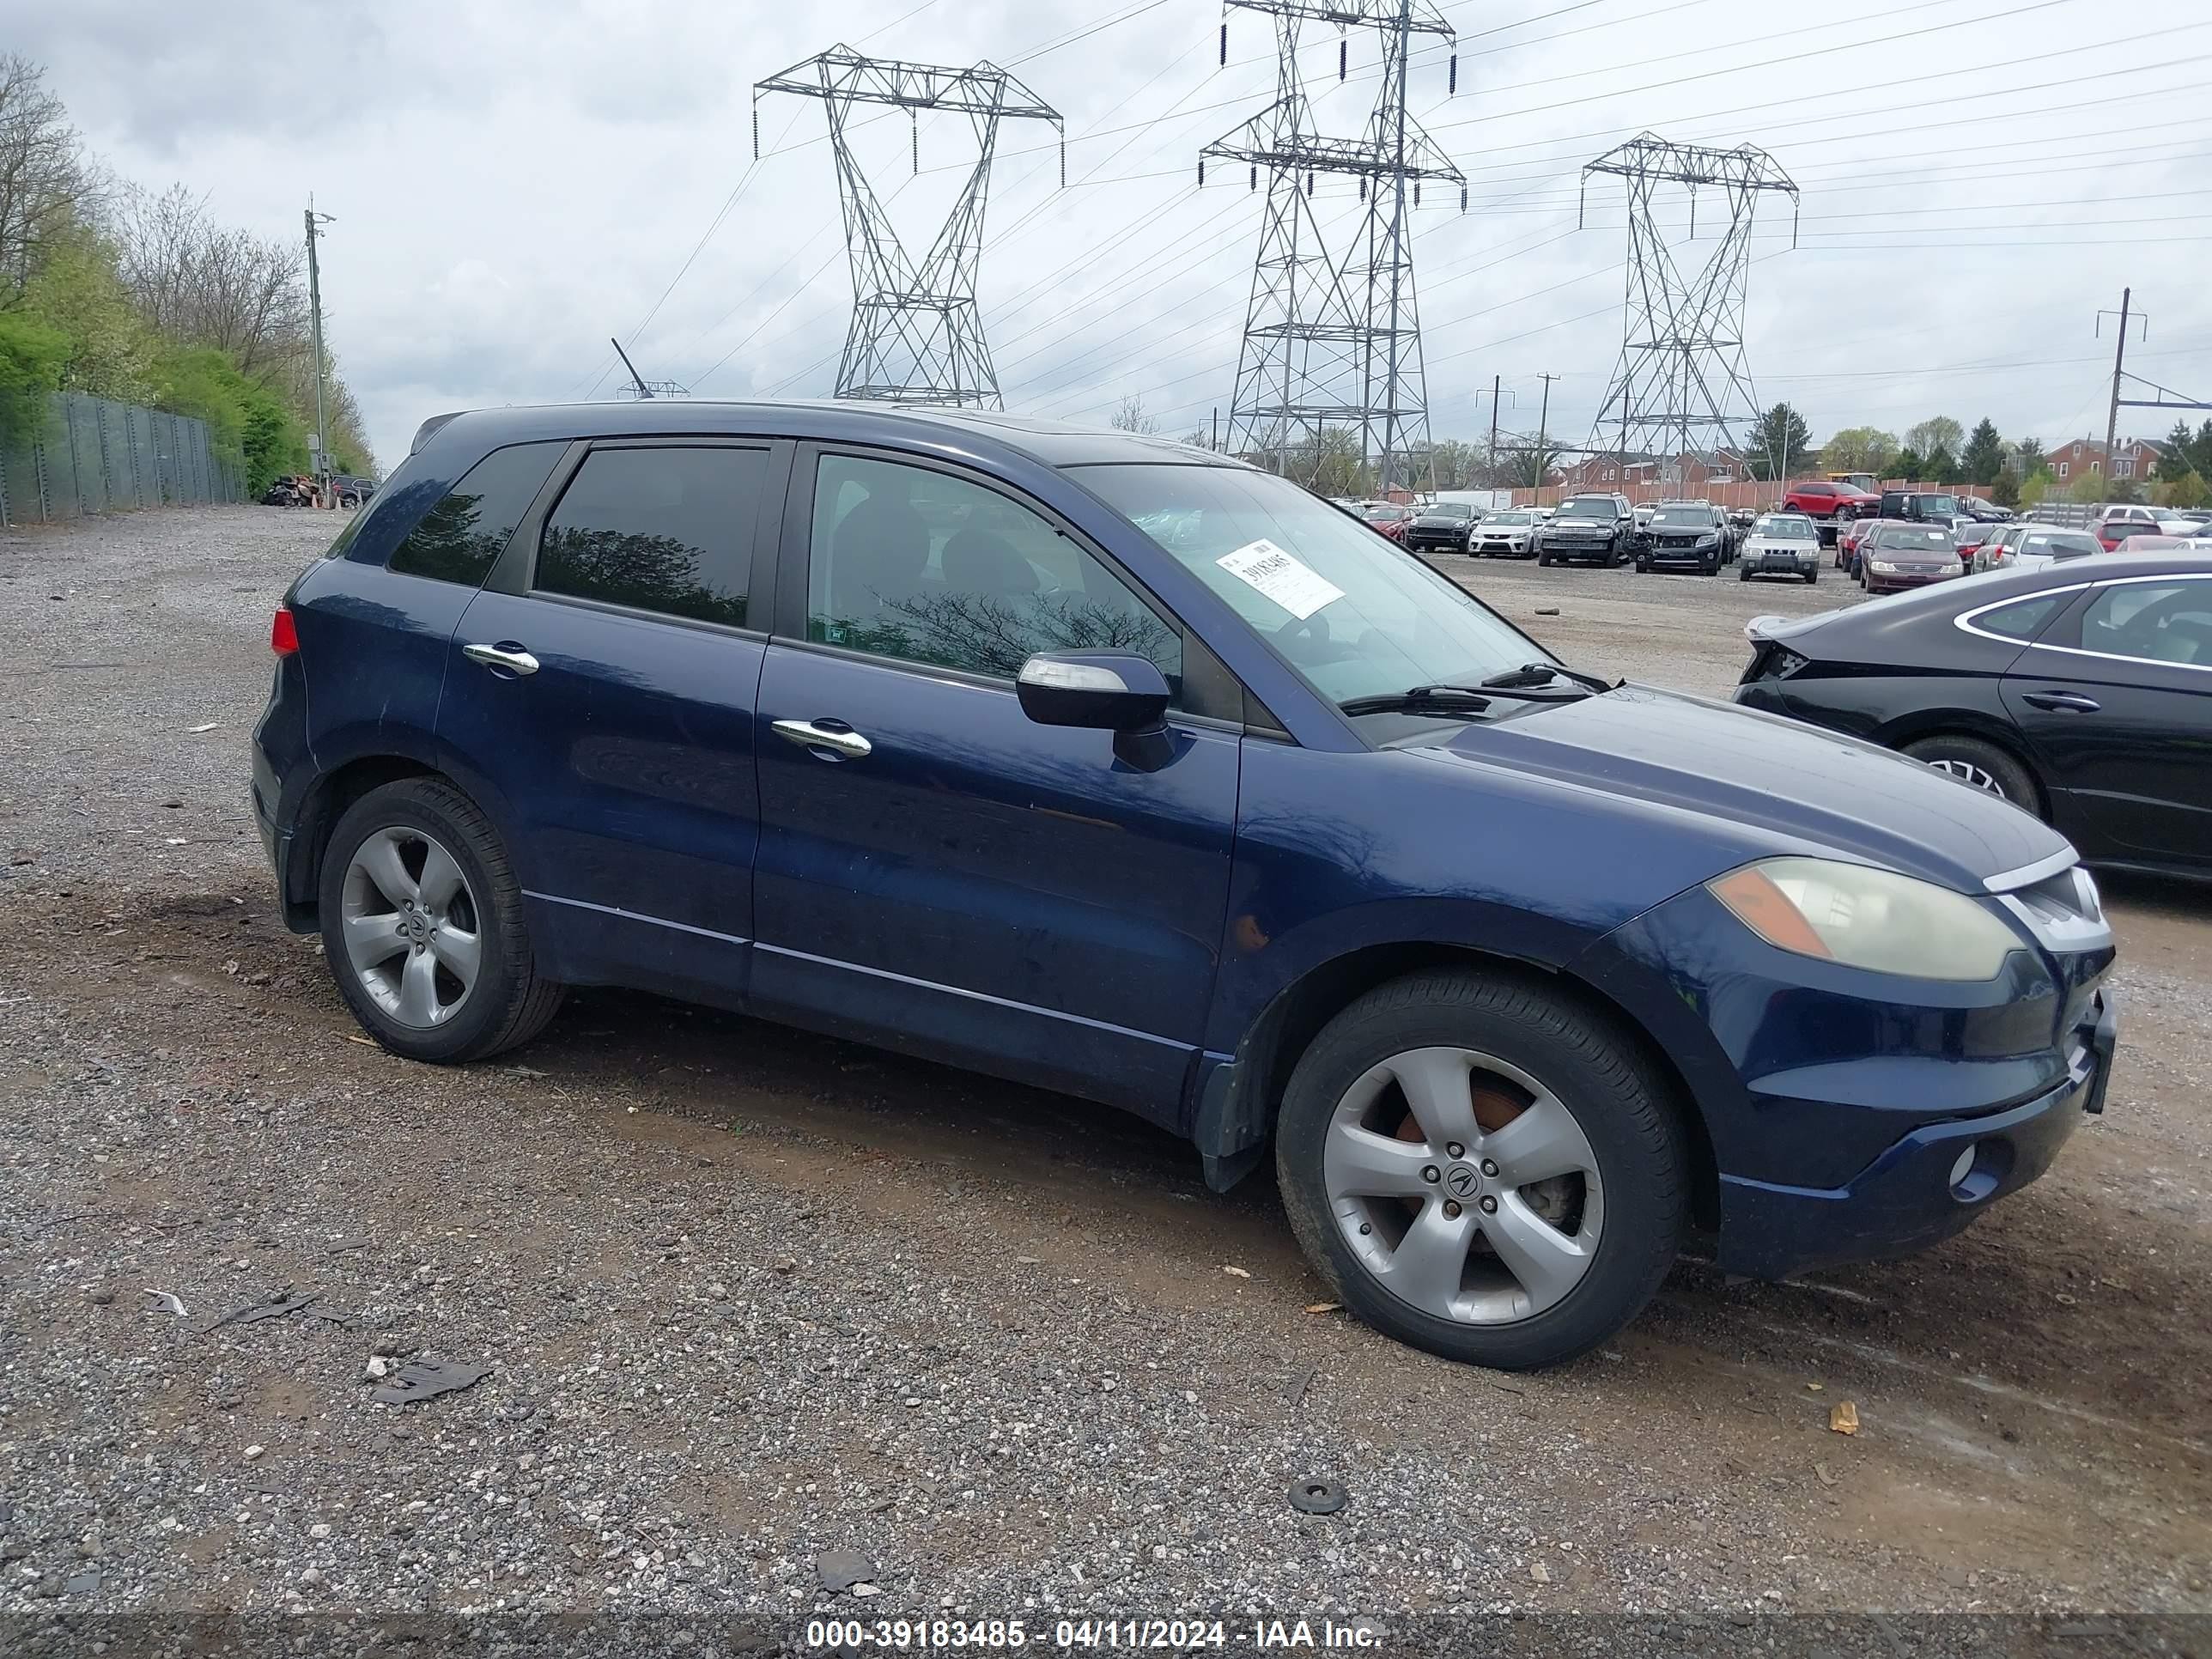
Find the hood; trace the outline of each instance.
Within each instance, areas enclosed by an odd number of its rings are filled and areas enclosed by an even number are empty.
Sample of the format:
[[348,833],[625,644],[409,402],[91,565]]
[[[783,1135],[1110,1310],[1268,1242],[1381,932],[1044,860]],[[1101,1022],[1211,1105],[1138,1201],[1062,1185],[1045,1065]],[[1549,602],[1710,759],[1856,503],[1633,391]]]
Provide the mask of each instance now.
[[[1989,878],[2070,851],[2064,838],[2024,811],[1888,750],[1779,717],[1648,687],[1631,686],[1491,724],[1468,723],[1431,746],[1440,758],[1479,762],[1717,820],[1729,827],[1726,840],[1731,861],[1747,836],[1771,840],[1772,854],[1806,853],[1882,866],[1962,891],[1981,891]],[[1636,856],[1630,824],[1619,856]]]

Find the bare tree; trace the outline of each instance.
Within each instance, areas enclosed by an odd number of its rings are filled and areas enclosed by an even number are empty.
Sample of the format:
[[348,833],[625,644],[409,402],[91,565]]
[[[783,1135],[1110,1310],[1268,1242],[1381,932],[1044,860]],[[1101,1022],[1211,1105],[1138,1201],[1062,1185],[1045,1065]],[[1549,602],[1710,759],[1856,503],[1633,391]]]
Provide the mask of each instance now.
[[1146,413],[1144,402],[1140,397],[1132,395],[1125,397],[1111,418],[1112,427],[1135,434],[1148,435],[1158,434],[1158,422]]
[[114,219],[123,279],[141,310],[162,334],[175,340],[224,349],[246,376],[265,384],[287,373],[312,373],[312,349],[303,274],[304,252],[297,245],[260,238],[241,228],[220,227],[209,216],[204,202],[178,184],[157,197],[142,191],[131,191]]
[[86,152],[80,135],[70,125],[63,102],[44,87],[44,69],[16,54],[0,54],[0,307],[14,304],[55,244],[100,210],[106,175]]

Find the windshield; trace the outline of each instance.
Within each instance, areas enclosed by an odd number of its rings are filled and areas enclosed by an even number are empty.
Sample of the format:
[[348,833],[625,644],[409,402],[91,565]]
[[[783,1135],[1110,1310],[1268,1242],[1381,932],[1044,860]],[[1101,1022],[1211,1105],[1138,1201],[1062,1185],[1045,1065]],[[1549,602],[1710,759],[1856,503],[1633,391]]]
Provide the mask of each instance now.
[[1432,504],[1424,509],[1425,516],[1465,519],[1471,516],[1472,509],[1470,505],[1463,503],[1448,502]]
[[1529,511],[1516,509],[1491,514],[1484,521],[1486,526],[1524,526],[1531,522],[1534,515]]
[[1711,528],[1712,515],[1710,510],[1703,507],[1674,507],[1657,508],[1652,515],[1652,524],[1662,526],[1692,526]]
[[1950,495],[1932,494],[1918,496],[1919,510],[1923,516],[1948,516],[1957,515],[1961,512],[1957,497]]
[[1303,489],[1273,475],[1237,468],[1161,465],[1117,465],[1071,468],[1068,474],[1129,520],[1223,599],[1320,694],[1335,702],[1429,684],[1474,685],[1485,677],[1551,658],[1549,653],[1422,562],[1362,530]]
[[1581,517],[1611,520],[1617,516],[1617,507],[1613,498],[1607,496],[1572,498],[1559,505],[1556,511],[1557,517]]
[[1395,506],[1383,504],[1370,506],[1363,509],[1364,517],[1370,522],[1393,522],[1406,517],[1405,510]]
[[1771,516],[1759,520],[1755,526],[1755,533],[1764,538],[1784,540],[1814,540],[1816,533],[1810,520],[1795,516]]
[[1886,550],[1923,550],[1936,547],[1948,553],[1954,550],[1951,536],[1947,531],[1935,527],[1887,526],[1878,531],[1873,540],[1876,549]]

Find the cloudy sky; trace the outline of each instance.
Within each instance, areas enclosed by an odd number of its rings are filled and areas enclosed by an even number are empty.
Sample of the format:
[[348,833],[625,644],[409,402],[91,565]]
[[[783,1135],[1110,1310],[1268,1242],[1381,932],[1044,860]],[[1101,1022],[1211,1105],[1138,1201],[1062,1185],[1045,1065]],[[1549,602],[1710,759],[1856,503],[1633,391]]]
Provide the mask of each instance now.
[[[307,197],[337,217],[322,253],[327,328],[388,467],[425,415],[459,407],[611,396],[608,336],[621,333],[643,372],[715,397],[829,394],[851,298],[823,106],[787,96],[763,100],[756,167],[751,83],[841,41],[884,57],[1005,66],[1066,119],[1066,188],[1055,134],[1036,121],[1002,126],[982,270],[983,313],[1009,408],[1103,422],[1126,394],[1178,434],[1228,411],[1261,209],[1238,168],[1215,167],[1197,188],[1195,155],[1272,98],[1276,65],[1267,18],[1232,10],[1223,67],[1217,0],[441,0],[441,3],[201,0],[188,24],[153,26],[140,0],[17,8],[9,44],[43,64],[85,134],[120,174],[156,188],[183,179],[223,216],[271,235],[297,235]],[[1803,191],[1796,247],[1786,202],[1759,217],[1746,330],[1760,399],[1791,399],[1821,437],[1838,426],[1991,415],[2008,437],[2102,434],[2112,331],[2096,323],[2129,283],[2149,326],[2129,367],[2193,397],[2212,397],[2212,188],[2206,188],[2212,10],[2197,0],[1460,0],[1440,8],[1459,31],[1456,96],[1438,47],[1416,53],[1410,107],[1468,176],[1470,210],[1447,191],[1427,194],[1415,241],[1433,427],[1438,437],[1483,432],[1492,375],[1504,377],[1504,424],[1533,430],[1547,372],[1554,434],[1587,434],[1621,346],[1626,217],[1618,182],[1595,183],[1577,229],[1580,165],[1645,128],[1680,142],[1764,146]],[[855,141],[908,242],[927,245],[975,154],[967,117],[889,114]],[[1340,86],[1336,31],[1309,24],[1303,63],[1326,131],[1355,133],[1376,87],[1376,42],[1353,36]],[[1316,198],[1326,222],[1356,221],[1349,180]],[[2171,420],[2123,411],[2122,428],[2160,436]],[[1681,236],[1689,204],[1678,196],[1661,216]]]

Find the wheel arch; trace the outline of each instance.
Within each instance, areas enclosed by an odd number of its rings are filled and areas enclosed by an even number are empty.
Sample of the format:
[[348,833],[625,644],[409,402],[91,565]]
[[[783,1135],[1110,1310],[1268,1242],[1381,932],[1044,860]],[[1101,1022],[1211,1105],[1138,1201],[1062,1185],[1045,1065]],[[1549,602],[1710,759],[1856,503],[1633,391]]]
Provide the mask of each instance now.
[[1693,1091],[1680,1067],[1628,1009],[1595,986],[1566,970],[1465,945],[1410,941],[1364,945],[1316,964],[1278,993],[1241,1040],[1233,1062],[1217,1066],[1206,1081],[1193,1129],[1210,1186],[1224,1192],[1257,1164],[1272,1137],[1291,1073],[1321,1030],[1340,1011],[1370,989],[1415,972],[1449,968],[1516,980],[1574,1003],[1632,1045],[1668,1090],[1692,1162],[1692,1209],[1698,1225],[1718,1225],[1717,1157]]
[[413,777],[437,779],[460,787],[451,776],[419,757],[399,754],[360,755],[317,778],[303,799],[295,822],[285,867],[283,895],[286,924],[295,931],[310,931],[318,925],[319,895],[323,861],[332,830],[347,810],[370,792],[386,784]]

